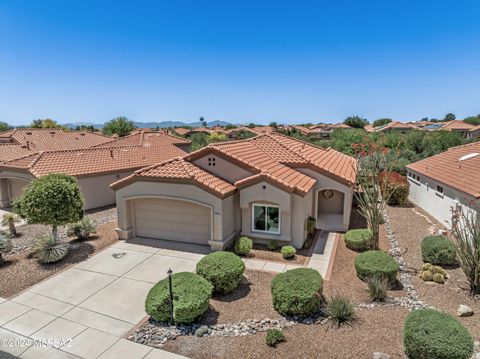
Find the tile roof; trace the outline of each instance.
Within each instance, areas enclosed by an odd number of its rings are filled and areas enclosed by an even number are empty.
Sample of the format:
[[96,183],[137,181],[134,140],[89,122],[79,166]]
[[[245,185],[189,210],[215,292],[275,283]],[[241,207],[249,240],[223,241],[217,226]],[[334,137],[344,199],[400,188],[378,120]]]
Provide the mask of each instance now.
[[18,144],[12,143],[0,143],[0,162],[7,161],[21,157],[25,156],[32,153],[32,151],[26,148],[26,146]]
[[172,144],[161,145],[145,147],[141,146],[129,146],[105,148],[95,148],[76,150],[72,150],[39,152],[6,162],[0,165],[0,169],[14,169],[26,171],[36,177],[40,177],[49,173],[64,173],[76,176],[84,176],[107,173],[127,171],[131,171],[176,157],[185,155],[187,153]]
[[454,121],[450,121],[443,123],[442,130],[452,131],[453,130],[469,130],[474,127],[474,126],[468,123],[464,122],[460,120],[452,120]]
[[[451,148],[444,152],[422,160],[413,163],[407,166],[407,168],[468,194],[476,198],[480,198],[480,141],[473,143]],[[472,157],[463,157],[467,155],[472,155]],[[477,152],[479,155],[473,156]]]
[[376,127],[373,127],[373,131],[376,132],[382,132],[393,129],[416,129],[417,127],[413,124],[409,123],[405,123],[397,121],[393,121],[385,125]]
[[191,141],[186,139],[171,135],[163,131],[144,130],[138,131],[126,136],[113,139],[110,138],[108,142],[97,145],[92,147],[105,148],[125,146],[137,146],[150,147],[170,145],[187,145],[191,143]]
[[478,126],[475,126],[468,131],[471,132],[480,131],[480,125],[476,125]]
[[130,176],[112,184],[111,187],[115,189],[137,180],[151,180],[182,183],[190,183],[198,185],[215,194],[224,197],[234,193],[236,191],[236,187],[214,175],[181,158],[176,158],[139,170]]
[[[257,136],[249,139],[210,144],[210,145],[193,153],[185,155],[182,160],[194,174],[197,170],[203,174],[208,172],[193,164],[194,160],[210,153],[214,153],[251,170],[255,174],[231,184],[217,176],[212,174],[202,177],[201,185],[210,189],[219,184],[221,189],[228,184],[229,190],[262,180],[272,182],[283,188],[301,195],[307,194],[316,183],[315,179],[298,170],[298,168],[310,168],[352,186],[356,177],[356,163],[355,159],[332,149],[324,149],[293,138],[276,133]],[[167,181],[177,181],[185,178],[185,172],[180,171],[180,164],[169,161],[138,171],[132,175],[115,183],[112,187],[119,188],[141,178],[149,177]],[[196,176],[196,183],[200,177]]]

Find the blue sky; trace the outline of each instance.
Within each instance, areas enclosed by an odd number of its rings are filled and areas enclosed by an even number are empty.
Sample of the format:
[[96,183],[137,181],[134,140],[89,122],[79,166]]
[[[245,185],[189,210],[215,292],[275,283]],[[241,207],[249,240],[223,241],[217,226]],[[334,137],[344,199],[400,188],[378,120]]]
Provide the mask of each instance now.
[[372,120],[382,117],[390,117],[402,121],[417,120],[425,116],[440,117],[452,111],[460,118],[480,112],[480,1],[280,1],[230,1],[174,0],[168,1],[0,0],[0,120],[16,125],[29,123],[32,119],[49,117],[63,123],[83,121],[100,123],[122,114],[136,121],[177,120],[191,122],[203,116],[208,120],[224,120],[234,122],[340,122],[347,116],[357,114]]

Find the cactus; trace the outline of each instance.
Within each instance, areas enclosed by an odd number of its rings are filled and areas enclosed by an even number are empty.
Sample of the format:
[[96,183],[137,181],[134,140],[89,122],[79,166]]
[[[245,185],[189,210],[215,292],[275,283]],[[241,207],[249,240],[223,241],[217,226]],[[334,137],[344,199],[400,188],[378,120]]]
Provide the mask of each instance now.
[[443,284],[445,281],[444,275],[440,273],[436,273],[434,274],[433,275],[433,280],[434,282],[439,284]]
[[421,274],[421,276],[422,280],[427,281],[431,281],[433,280],[433,276],[432,272],[431,272],[427,270],[428,271],[423,271]]
[[422,271],[430,271],[431,267],[432,269],[432,264],[428,263],[424,263],[422,266]]
[[431,266],[433,267],[429,270],[434,274],[438,273],[443,275],[444,276],[446,275],[446,271],[440,266]]

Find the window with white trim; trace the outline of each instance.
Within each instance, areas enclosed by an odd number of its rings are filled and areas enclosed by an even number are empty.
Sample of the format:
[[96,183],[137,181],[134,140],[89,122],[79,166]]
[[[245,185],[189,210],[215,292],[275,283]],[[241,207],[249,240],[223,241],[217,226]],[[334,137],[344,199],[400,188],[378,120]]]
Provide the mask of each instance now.
[[279,234],[280,232],[280,210],[278,206],[269,205],[263,204],[253,204],[252,209],[252,230],[257,232],[261,232]]
[[439,194],[443,195],[443,187],[439,185],[437,185],[436,188],[436,192]]

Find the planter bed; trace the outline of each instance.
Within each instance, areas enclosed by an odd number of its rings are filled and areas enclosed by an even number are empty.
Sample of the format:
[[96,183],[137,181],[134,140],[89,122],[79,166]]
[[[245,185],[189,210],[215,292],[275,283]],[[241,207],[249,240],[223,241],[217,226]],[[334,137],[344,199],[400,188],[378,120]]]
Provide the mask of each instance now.
[[284,259],[280,253],[281,247],[280,247],[274,251],[270,251],[266,245],[262,244],[254,243],[253,248],[249,256],[249,258],[260,260],[263,260],[277,262],[285,264],[291,264],[302,265],[306,264],[310,257],[309,252],[310,248],[303,249],[298,249],[294,258],[290,259]]
[[[115,232],[116,224],[116,220],[102,225],[98,225],[97,232],[89,241],[80,241],[70,238],[71,248],[68,255],[62,261],[48,265],[43,265],[29,255],[28,248],[33,241],[33,238],[42,233],[49,233],[49,227],[37,225],[25,225],[18,228],[18,232],[22,234],[18,239],[22,242],[23,250],[8,255],[4,255],[5,263],[0,268],[0,297],[8,298],[24,290],[58,272],[86,259],[100,250],[115,242],[118,238]],[[17,238],[11,240],[15,242]]]

